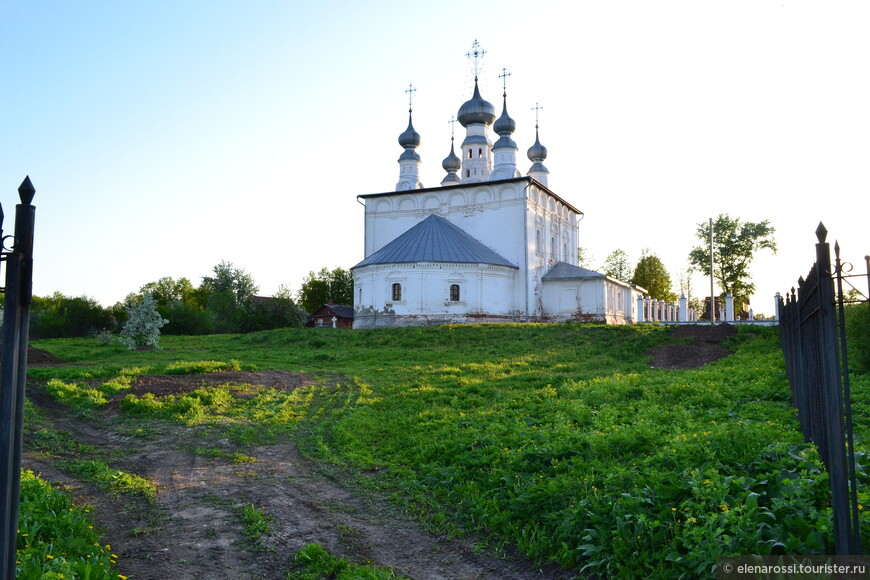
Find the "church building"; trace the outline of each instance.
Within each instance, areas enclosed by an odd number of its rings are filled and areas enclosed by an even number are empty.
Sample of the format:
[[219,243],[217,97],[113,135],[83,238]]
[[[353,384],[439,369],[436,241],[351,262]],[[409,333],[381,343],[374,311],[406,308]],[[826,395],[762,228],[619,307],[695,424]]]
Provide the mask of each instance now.
[[[394,191],[358,195],[365,208],[364,259],[353,267],[355,312],[353,328],[480,322],[604,321],[610,323],[625,323],[637,320],[637,298],[643,295],[643,289],[578,266],[580,210],[548,188],[547,149],[540,142],[536,122],[536,140],[526,152],[531,165],[524,176],[518,168],[518,147],[511,137],[517,125],[508,113],[506,91],[500,116],[496,117],[495,107],[480,95],[476,69],[473,94],[459,109],[456,117],[466,133],[457,156],[453,142],[442,166],[446,173],[438,187],[424,187],[419,179],[421,159],[416,150],[422,139],[414,128],[410,109],[407,129],[400,134],[399,178]],[[469,56],[483,56],[476,42]]]

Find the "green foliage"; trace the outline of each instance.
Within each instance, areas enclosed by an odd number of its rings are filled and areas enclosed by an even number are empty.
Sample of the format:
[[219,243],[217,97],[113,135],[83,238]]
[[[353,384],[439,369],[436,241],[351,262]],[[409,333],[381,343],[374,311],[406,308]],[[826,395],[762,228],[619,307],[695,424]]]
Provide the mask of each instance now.
[[325,579],[346,580],[402,580],[407,577],[399,575],[393,568],[368,565],[358,565],[345,558],[340,558],[329,554],[323,547],[316,544],[309,544],[300,549],[293,559],[294,565],[301,570],[288,572],[287,580],[321,580]]
[[147,283],[140,288],[139,293],[140,300],[145,295],[151,295],[159,306],[167,306],[174,303],[180,303],[191,304],[195,303],[196,291],[189,279],[182,277],[176,280],[170,277],[163,277],[156,281]]
[[98,408],[107,402],[105,395],[101,390],[89,387],[86,383],[66,383],[59,379],[50,379],[46,385],[46,389],[57,401],[76,408],[82,415],[90,416],[94,410]]
[[74,578],[100,580],[116,579],[120,577],[114,566],[118,556],[112,555],[110,545],[100,545],[101,535],[94,528],[89,506],[74,505],[69,496],[54,489],[31,471],[22,471],[21,478],[16,569],[16,579],[23,580]]
[[325,267],[315,274],[312,270],[305,278],[298,293],[299,304],[308,314],[313,313],[331,300],[335,304],[353,306],[353,278],[351,272],[338,267],[330,271]]
[[661,260],[654,254],[650,253],[649,249],[644,249],[632,275],[629,281],[647,290],[648,294],[651,298],[672,302],[676,301],[677,297],[673,291],[670,276]]
[[228,371],[237,371],[241,370],[240,362],[234,359],[228,362],[216,361],[180,361],[171,363],[166,366],[164,372],[167,374],[175,374],[179,375],[188,374],[199,374]]
[[140,497],[150,502],[155,501],[157,492],[156,487],[152,482],[140,476],[112,468],[102,461],[98,460],[63,460],[58,463],[62,468],[72,473],[86,481],[89,481],[110,492],[127,494]]
[[[157,374],[176,362],[200,363],[204,348],[214,360],[238,359],[245,368],[291,369],[327,380],[287,391],[238,384],[213,386],[167,397],[127,395],[120,408],[127,422],[152,426],[174,420],[221,437],[237,446],[276,443],[291,432],[303,452],[351,473],[370,473],[363,480],[403,499],[408,509],[444,532],[474,531],[499,545],[510,544],[533,560],[553,561],[582,574],[613,578],[711,578],[716,554],[729,552],[825,554],[833,550],[826,477],[815,450],[802,442],[790,396],[776,328],[743,327],[727,345],[735,354],[697,370],[675,371],[648,368],[649,350],[672,341],[667,327],[655,325],[615,326],[566,324],[489,324],[316,333],[299,329],[203,337],[165,337],[166,352],[136,353],[95,348],[92,341],[54,340],[37,345],[78,364],[63,379],[88,387],[84,374],[107,378],[145,367]],[[859,375],[853,383],[854,416],[861,502],[870,498],[866,442],[870,440],[870,381]],[[862,514],[862,527],[870,532],[870,519]]]
[[591,265],[594,259],[590,251],[586,248],[582,247],[578,247],[577,250],[578,266],[583,268],[590,269],[593,267]]
[[628,254],[624,251],[620,249],[616,249],[607,256],[603,265],[604,273],[608,276],[623,281],[628,281],[632,274],[629,262]]
[[86,296],[70,297],[55,291],[50,297],[43,297],[33,296],[30,312],[30,337],[35,340],[39,339],[65,337],[79,337],[90,336],[99,331],[113,326],[114,320],[112,313],[101,306],[93,299]]
[[850,370],[861,373],[870,373],[870,303],[864,303],[847,305],[844,310],[848,352]]
[[116,318],[122,323],[127,319],[126,310],[132,306],[141,303],[145,295],[152,295],[157,305],[157,312],[168,321],[161,333],[166,334],[206,334],[214,332],[215,327],[213,317],[206,309],[209,290],[208,286],[198,289],[194,288],[190,280],[184,277],[179,278],[163,277],[156,281],[144,284],[137,293],[128,294],[123,303],[116,304],[114,308]]
[[237,509],[244,525],[244,534],[256,545],[260,546],[264,536],[269,536],[272,534],[271,527],[273,518],[256,507],[252,504],[246,504]]
[[[755,291],[755,284],[751,282],[749,267],[755,255],[759,250],[770,249],[775,255],[777,247],[773,237],[775,230],[768,220],[756,223],[752,222],[743,222],[738,218],[732,218],[726,214],[720,214],[713,223],[714,239],[713,244],[714,270],[713,274],[720,287],[723,296],[730,292],[733,296],[736,304],[744,304]],[[696,236],[705,243],[692,249],[689,254],[689,262],[700,271],[709,274],[710,268],[710,223],[702,223],[697,226]]]
[[282,285],[272,297],[255,301],[246,312],[242,320],[240,330],[245,333],[280,328],[302,328],[308,316],[295,302],[291,291],[286,285]]
[[204,277],[201,287],[207,296],[206,302],[208,310],[212,313],[215,323],[215,330],[220,333],[237,332],[241,329],[244,313],[252,306],[254,297],[259,289],[251,275],[229,262],[223,261],[213,268],[213,276]]
[[160,332],[165,335],[201,335],[213,333],[215,329],[215,322],[211,313],[203,307],[195,303],[181,303],[176,302],[163,306],[158,306],[157,310],[160,315],[168,321],[166,325]]

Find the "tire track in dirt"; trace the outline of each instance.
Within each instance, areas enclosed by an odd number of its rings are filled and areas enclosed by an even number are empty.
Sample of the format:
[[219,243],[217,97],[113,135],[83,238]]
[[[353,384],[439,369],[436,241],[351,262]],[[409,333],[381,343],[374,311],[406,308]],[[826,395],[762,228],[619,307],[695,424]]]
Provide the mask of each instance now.
[[[73,418],[35,385],[30,398],[47,412],[57,429],[69,432],[78,442],[96,446],[109,465],[146,478],[157,484],[156,504],[105,493],[58,470],[49,456],[26,452],[22,466],[69,487],[79,502],[92,504],[97,525],[104,529],[121,573],[131,580],[244,579],[282,579],[292,567],[292,557],[304,544],[319,543],[331,553],[357,561],[392,566],[401,573],[416,580],[485,580],[568,579],[574,575],[552,566],[539,567],[517,556],[498,557],[475,550],[471,538],[453,539],[431,533],[376,492],[354,488],[342,479],[348,474],[330,474],[315,463],[302,458],[294,441],[243,450],[255,463],[235,463],[226,457],[204,457],[191,452],[193,444],[223,450],[228,455],[237,451],[227,440],[205,441],[196,428],[174,425],[143,438],[126,435],[114,405],[91,421]],[[258,549],[244,534],[238,508],[250,503],[272,518],[272,532]],[[202,377],[189,377],[189,385],[202,386]]]

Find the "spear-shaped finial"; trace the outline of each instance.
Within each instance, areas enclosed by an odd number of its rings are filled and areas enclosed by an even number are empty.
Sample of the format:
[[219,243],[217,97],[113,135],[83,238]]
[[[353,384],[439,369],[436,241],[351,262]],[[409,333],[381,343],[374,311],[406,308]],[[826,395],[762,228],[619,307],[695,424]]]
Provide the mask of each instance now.
[[20,200],[23,205],[30,205],[32,201],[36,191],[28,175],[21,184],[18,189]]

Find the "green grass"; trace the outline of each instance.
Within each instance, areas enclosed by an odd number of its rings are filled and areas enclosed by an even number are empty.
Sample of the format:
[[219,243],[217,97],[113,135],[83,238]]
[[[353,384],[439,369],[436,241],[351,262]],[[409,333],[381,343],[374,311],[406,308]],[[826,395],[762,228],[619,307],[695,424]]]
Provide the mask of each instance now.
[[273,518],[252,504],[244,504],[237,510],[244,525],[243,533],[257,548],[262,549],[263,545],[263,538],[272,534],[271,529]]
[[294,557],[294,563],[298,570],[289,572],[286,580],[321,580],[325,579],[346,580],[402,580],[406,578],[400,575],[391,568],[362,564],[354,564],[349,559],[337,557],[328,553],[323,547],[315,544],[310,544],[303,547]]
[[94,529],[89,507],[73,504],[68,495],[55,489],[30,471],[23,471],[21,478],[20,507],[18,534],[16,578],[20,580],[73,578],[100,580],[120,578],[114,565],[117,559],[109,545],[101,544],[102,539],[99,531]]
[[84,480],[88,481],[109,492],[136,496],[151,502],[155,501],[157,492],[156,486],[148,480],[140,476],[122,471],[111,467],[101,460],[60,460],[59,466]]
[[[244,369],[282,369],[308,373],[322,382],[289,392],[221,385],[165,397],[127,395],[121,406],[126,418],[143,426],[169,421],[218,431],[238,446],[271,444],[292,433],[305,454],[352,473],[369,474],[357,480],[391,493],[410,510],[441,532],[474,531],[492,545],[514,545],[529,558],[611,578],[710,578],[717,555],[749,553],[832,553],[827,477],[813,448],[802,443],[785,375],[776,328],[743,328],[729,344],[736,354],[695,371],[649,369],[647,351],[669,340],[667,326],[612,326],[565,324],[499,324],[320,332],[284,330],[242,335],[163,338],[164,352],[137,352],[94,346],[93,341],[53,340],[34,344],[78,365],[49,376],[40,368],[39,380],[81,384],[80,391],[56,389],[72,405],[101,406],[85,374],[111,382],[123,369],[144,368],[159,374],[170,368],[201,368],[201,361],[225,361]],[[865,458],[870,432],[870,388],[865,377],[856,377],[853,386],[861,498],[870,498]]]

